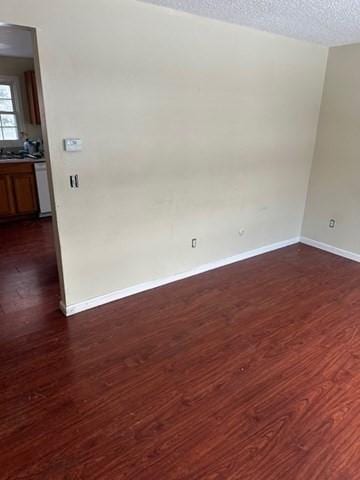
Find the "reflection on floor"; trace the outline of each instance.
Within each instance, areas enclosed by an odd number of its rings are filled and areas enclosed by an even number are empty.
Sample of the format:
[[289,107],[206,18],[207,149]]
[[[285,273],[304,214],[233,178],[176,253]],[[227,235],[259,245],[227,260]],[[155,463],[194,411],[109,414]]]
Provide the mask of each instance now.
[[15,314],[28,316],[34,312],[42,313],[57,310],[59,302],[59,289],[51,219],[14,222],[0,225],[0,313],[11,315]]
[[350,480],[359,478],[360,466],[359,434],[360,428],[360,265],[318,250],[298,245],[264,255],[138,295],[66,319],[57,311],[58,289],[49,222],[1,227],[0,400],[0,441],[1,479],[170,480]]

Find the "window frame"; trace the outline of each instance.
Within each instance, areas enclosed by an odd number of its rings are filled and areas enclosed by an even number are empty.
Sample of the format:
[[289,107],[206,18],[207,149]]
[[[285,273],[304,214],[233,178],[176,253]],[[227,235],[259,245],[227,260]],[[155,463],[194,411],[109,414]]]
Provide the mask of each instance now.
[[21,98],[21,90],[19,78],[15,76],[0,75],[0,84],[5,85],[9,85],[11,90],[13,103],[14,107],[14,112],[5,112],[1,111],[1,113],[10,113],[15,114],[16,119],[17,123],[18,134],[19,138],[16,140],[0,140],[0,148],[19,147],[23,145],[22,133],[24,130],[24,116],[22,103]]

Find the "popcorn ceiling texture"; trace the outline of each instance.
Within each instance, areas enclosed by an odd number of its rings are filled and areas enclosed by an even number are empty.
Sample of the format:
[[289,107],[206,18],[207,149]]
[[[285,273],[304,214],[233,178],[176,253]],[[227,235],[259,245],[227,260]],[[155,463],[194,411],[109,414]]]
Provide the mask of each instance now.
[[151,3],[211,18],[238,24],[298,39],[317,43],[329,46],[333,46],[360,42],[360,0],[140,0],[147,3]]

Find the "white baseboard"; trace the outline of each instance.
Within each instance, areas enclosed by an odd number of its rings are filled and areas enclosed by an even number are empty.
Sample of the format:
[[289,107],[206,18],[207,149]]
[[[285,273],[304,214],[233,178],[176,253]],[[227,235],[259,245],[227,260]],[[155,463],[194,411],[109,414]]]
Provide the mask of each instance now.
[[341,256],[354,261],[359,262],[360,262],[360,255],[350,251],[344,250],[334,246],[305,237],[300,237],[300,242],[307,245],[323,250],[336,255]]
[[171,283],[180,280],[215,269],[241,261],[259,255],[269,252],[295,244],[300,241],[300,236],[262,247],[230,257],[202,265],[185,272],[180,273],[164,278],[147,282],[100,296],[74,304],[66,305],[62,302],[60,304],[60,309],[66,316],[70,316],[80,312],[106,304],[126,297]]
[[67,309],[64,302],[62,301],[60,301],[59,306],[60,310],[65,316],[69,316],[68,312],[67,314]]

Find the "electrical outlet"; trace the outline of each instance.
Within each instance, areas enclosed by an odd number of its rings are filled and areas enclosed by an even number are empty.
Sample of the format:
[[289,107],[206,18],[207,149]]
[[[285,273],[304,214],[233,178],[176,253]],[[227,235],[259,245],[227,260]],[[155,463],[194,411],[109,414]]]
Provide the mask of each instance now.
[[197,246],[197,240],[198,239],[194,238],[192,240],[192,248],[196,248]]
[[70,175],[70,187],[73,188],[79,188],[79,178],[77,174],[75,175]]
[[330,228],[334,229],[335,227],[336,222],[335,219],[330,219],[329,224],[329,228]]

